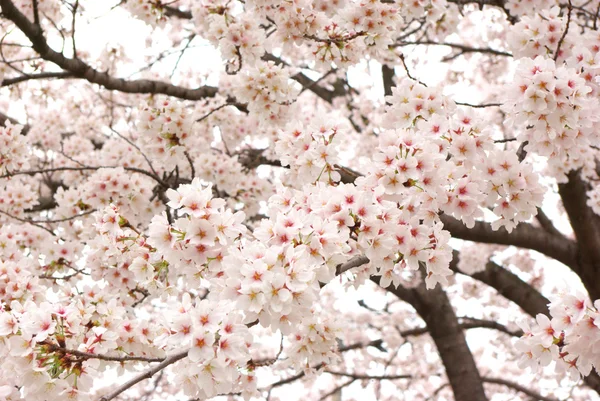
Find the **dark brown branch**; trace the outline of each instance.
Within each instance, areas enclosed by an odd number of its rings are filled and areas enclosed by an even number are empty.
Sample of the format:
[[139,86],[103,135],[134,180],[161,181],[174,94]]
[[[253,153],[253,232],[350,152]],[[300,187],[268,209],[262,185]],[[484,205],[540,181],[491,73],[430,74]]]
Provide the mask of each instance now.
[[182,19],[192,19],[192,16],[191,11],[183,10],[170,6],[165,6],[163,7],[164,11],[164,15],[168,17],[176,17]]
[[480,375],[457,318],[446,294],[442,288],[438,286],[431,290],[426,289],[423,282],[417,289],[406,289],[400,286],[396,288],[392,286],[385,288],[388,292],[392,293],[412,305],[425,322],[432,338],[435,343],[443,363],[456,400],[467,401],[487,401]]
[[571,0],[568,0],[568,7],[567,20],[566,27],[558,42],[556,50],[554,56],[554,61],[556,62],[560,54],[560,50],[562,45],[569,30],[571,19],[572,10],[573,8]]
[[548,396],[544,396],[532,390],[517,383],[504,379],[499,378],[483,377],[482,380],[486,383],[502,385],[511,388],[520,392],[536,400],[545,401],[560,401],[556,398]]
[[61,79],[76,78],[73,73],[66,71],[61,72],[44,72],[36,74],[30,75],[24,75],[16,77],[10,78],[5,78],[2,82],[0,86],[5,87],[24,82],[31,80],[54,79]]
[[423,45],[442,46],[446,46],[451,48],[460,50],[459,54],[468,53],[477,53],[490,54],[499,56],[512,57],[512,54],[504,51],[488,48],[478,48],[460,44],[452,43],[443,43],[431,41],[420,41],[416,42],[401,42],[392,46],[397,47],[401,47],[409,45]]
[[11,0],[0,0],[0,4],[4,16],[14,22],[17,27],[26,35],[31,42],[33,48],[42,58],[55,64],[77,77],[102,86],[110,90],[116,90],[126,93],[162,94],[188,100],[197,100],[209,97],[213,97],[217,94],[218,88],[206,86],[195,89],[181,87],[158,81],[142,79],[138,80],[126,80],[113,77],[97,70],[77,58],[67,58],[62,54],[51,49],[46,40],[40,27],[28,20],[26,16],[17,9]]
[[567,240],[550,234],[528,223],[521,223],[509,234],[504,227],[494,231],[489,223],[476,220],[474,228],[468,228],[460,221],[448,215],[442,215],[441,219],[444,224],[444,228],[449,231],[453,237],[470,241],[503,245],[510,245],[537,251],[545,255],[555,259],[572,268],[577,264],[577,246],[575,242],[571,240]]
[[589,185],[582,179],[579,171],[574,171],[568,174],[568,182],[563,184],[559,184],[559,192],[566,212],[577,241],[578,246],[577,251],[577,259],[572,268],[580,277],[592,300],[600,298],[600,246],[600,218],[587,204]]
[[69,349],[57,346],[53,344],[44,344],[43,346],[48,349],[49,352],[57,352],[64,355],[71,355],[79,357],[86,359],[95,359],[107,361],[120,362],[127,362],[131,361],[144,362],[163,362],[168,358],[155,358],[136,356],[131,355],[117,356],[111,356],[107,355],[84,352],[76,350]]
[[393,80],[395,75],[394,68],[389,66],[383,63],[382,68],[382,75],[384,91],[384,95],[387,96],[391,96],[392,94],[392,89],[395,85]]
[[[540,313],[549,316],[548,306],[550,301],[527,283],[523,282],[520,278],[492,261],[488,262],[484,271],[473,274],[472,277],[496,289],[500,294],[520,307],[529,315],[533,317]],[[592,371],[589,376],[584,378],[585,384],[600,394],[600,377],[596,372]],[[450,268],[456,272],[460,272],[457,267],[458,261],[460,256],[458,252],[454,251]]]
[[22,125],[23,127],[22,131],[21,132],[22,135],[27,135],[27,134],[31,128],[30,126],[26,124],[22,124],[17,120],[8,116],[1,112],[0,113],[0,126],[6,126],[8,121],[9,122],[14,125]]
[[413,377],[413,376],[409,374],[397,375],[373,375],[353,373],[335,371],[329,370],[325,370],[326,373],[336,376],[340,376],[352,378],[356,380],[390,380],[409,379]]
[[339,385],[338,385],[330,391],[320,397],[319,401],[323,401],[327,399],[329,397],[337,394],[344,388],[350,385],[356,381],[357,380],[351,378],[345,382]]
[[559,237],[563,239],[568,240],[554,225],[549,217],[545,213],[541,208],[537,208],[537,212],[536,219],[540,224],[543,229],[547,232],[551,234]]
[[110,166],[85,166],[83,167],[58,167],[36,170],[31,170],[19,171],[6,174],[0,175],[0,179],[12,177],[22,175],[28,175],[32,176],[38,174],[62,171],[87,171],[96,170],[104,168],[122,168],[127,171],[136,172],[148,176],[156,181],[165,188],[171,187],[157,175],[142,169],[134,167]]

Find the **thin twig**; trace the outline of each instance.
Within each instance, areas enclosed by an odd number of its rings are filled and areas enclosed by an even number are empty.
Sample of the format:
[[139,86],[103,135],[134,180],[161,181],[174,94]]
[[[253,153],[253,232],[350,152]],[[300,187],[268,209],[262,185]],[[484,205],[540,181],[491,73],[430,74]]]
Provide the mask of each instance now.
[[166,367],[186,357],[187,357],[189,350],[185,350],[170,356],[165,359],[159,364],[152,368],[128,381],[107,395],[101,397],[99,401],[109,401],[113,399],[122,393],[135,385],[143,380],[151,378],[153,375],[162,370]]
[[569,30],[571,20],[572,6],[571,0],[568,0],[568,5],[567,22],[565,30],[562,35],[558,43],[554,56],[554,61],[556,62],[559,56],[561,47]]

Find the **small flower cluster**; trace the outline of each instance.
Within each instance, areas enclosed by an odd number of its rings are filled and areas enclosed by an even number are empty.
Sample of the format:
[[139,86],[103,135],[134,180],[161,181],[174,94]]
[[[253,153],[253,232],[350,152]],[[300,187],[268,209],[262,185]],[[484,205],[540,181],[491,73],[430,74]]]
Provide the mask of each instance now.
[[514,152],[498,150],[489,153],[489,158],[484,166],[483,175],[483,193],[487,195],[486,204],[492,205],[494,214],[501,218],[492,223],[492,228],[497,229],[504,226],[509,233],[520,223],[528,220],[537,214],[537,209],[542,203],[545,190],[539,181],[539,175],[533,171],[532,165],[519,162],[518,158]]
[[175,381],[183,391],[186,396],[193,398],[207,399],[217,395],[243,390],[250,393],[251,389],[243,387],[243,383],[249,383],[248,376],[252,376],[252,371],[245,368],[250,359],[250,344],[252,344],[252,337],[246,325],[242,323],[242,315],[234,310],[229,310],[217,302],[206,300],[192,299],[188,293],[184,293],[182,300],[175,309],[176,313],[169,313],[168,317],[171,334],[167,340],[168,344],[175,349],[189,349],[187,359],[178,363],[175,368],[184,373],[176,376]]
[[244,74],[239,76],[237,85],[233,88],[236,96],[240,101],[248,103],[248,109],[251,115],[255,116],[259,121],[261,125],[283,125],[290,115],[289,105],[295,101],[299,91],[298,87],[292,83],[288,70],[270,61],[265,63],[257,63],[257,67],[251,67],[244,70]]
[[500,247],[496,245],[482,244],[468,244],[465,246],[461,247],[461,251],[459,260],[457,266],[460,271],[470,275],[480,272],[485,270],[487,264],[493,255]]
[[315,36],[305,34],[305,38],[314,40],[312,47],[318,63],[328,66],[332,63],[339,67],[344,67],[355,64],[367,52],[373,54],[384,53],[395,40],[391,34],[396,30],[401,21],[397,4],[388,4],[381,2],[349,2],[339,13],[341,20],[330,23],[321,28]]
[[548,10],[557,5],[559,1],[555,0],[506,0],[505,7],[510,13],[513,16],[519,17],[527,15],[531,15],[537,12],[538,13],[544,10]]
[[165,169],[172,170],[178,163],[185,159],[184,153],[189,145],[190,137],[192,133],[192,128],[193,120],[190,115],[184,108],[183,104],[166,100],[161,103],[159,107],[153,108],[147,106],[142,109],[138,119],[137,126],[140,132],[140,136],[139,140],[141,147],[151,159],[158,161]]
[[163,24],[166,20],[163,7],[160,6],[160,1],[152,0],[127,0],[122,3],[122,6],[130,12],[134,16],[149,25],[156,26]]
[[252,15],[247,13],[234,15],[230,1],[222,1],[201,2],[191,8],[194,22],[205,38],[215,45],[219,47],[223,58],[230,61],[232,66],[227,67],[234,72],[240,71],[244,64],[253,66],[265,52],[263,44],[265,40],[264,30],[259,27],[257,19]]
[[124,298],[133,303],[150,288],[154,288],[168,284],[168,278],[164,274],[166,267],[165,263],[152,247],[147,243],[147,239],[136,230],[115,205],[111,204],[96,213],[95,231],[96,235],[89,243],[90,251],[87,260],[87,267],[91,269],[92,277],[96,280],[105,280],[111,288],[121,292]]
[[[29,182],[32,180],[14,178],[9,180],[4,180],[0,179],[0,210],[10,213],[12,216],[21,217],[25,216],[25,211],[38,204],[38,195]],[[1,214],[0,219],[7,217]]]
[[[13,254],[15,261],[6,262],[0,259],[0,284],[7,279],[12,281],[2,297],[0,305],[0,354],[4,361],[0,368],[0,377],[9,379],[12,386],[20,388],[26,383],[25,397],[33,399],[61,398],[76,399],[89,398],[94,376],[106,367],[108,363],[93,359],[96,353],[116,357],[134,355],[141,357],[160,357],[163,351],[154,344],[154,339],[165,332],[160,325],[134,317],[118,304],[117,297],[104,301],[105,292],[97,286],[76,288],[69,294],[69,289],[60,301],[46,302],[47,288],[39,284],[43,280],[31,275],[31,258],[16,259],[17,255]],[[133,368],[135,363],[123,364],[125,368]],[[27,285],[20,285],[24,279]]]
[[372,1],[361,2],[349,1],[318,1],[298,0],[287,2],[281,2],[270,0],[256,0],[246,3],[257,15],[275,24],[277,28],[266,42],[268,47],[294,51],[293,45],[309,44],[309,48],[318,66],[329,69],[333,63],[337,68],[351,66],[367,53],[375,55],[385,53],[389,45],[394,42],[393,32],[397,30],[401,21],[398,4]]
[[213,197],[212,186],[203,186],[199,178],[195,178],[191,184],[185,184],[180,186],[177,191],[171,189],[166,192],[169,199],[168,206],[176,210],[182,216],[170,224],[165,213],[153,217],[149,227],[148,242],[164,259],[168,266],[176,266],[178,274],[187,276],[189,282],[199,284],[200,278],[209,279],[222,273],[222,262],[229,249],[235,246],[235,242],[246,231],[246,227],[242,224],[245,216],[243,212],[234,213],[229,209],[225,209],[225,200]]
[[343,135],[335,124],[325,120],[312,123],[306,126],[299,122],[289,124],[281,131],[275,144],[275,153],[281,162],[283,166],[291,166],[290,182],[312,182],[321,181],[333,183],[340,181],[340,176],[334,167],[337,160],[337,150],[334,143],[336,136]]
[[20,125],[13,125],[8,121],[5,127],[0,127],[0,174],[5,174],[28,168],[29,166],[27,159],[28,157],[28,151],[27,142],[24,136],[20,135],[23,127]]
[[410,128],[422,121],[429,123],[419,128],[430,132],[434,137],[438,137],[444,134],[444,129],[448,126],[446,122],[450,114],[452,114],[456,107],[454,103],[441,95],[438,89],[426,87],[410,79],[403,79],[396,87],[392,88],[392,95],[385,98],[386,102],[390,105],[386,107],[386,115],[383,122],[384,127],[389,129],[406,128]]
[[598,78],[600,75],[600,35],[588,34],[586,37],[585,45],[581,46],[581,45],[576,46],[572,49],[571,56],[566,62],[567,66],[578,71],[580,76],[585,79],[586,85],[589,86],[592,90],[589,94],[589,96],[597,97],[600,92],[600,86],[598,82]]
[[516,342],[515,346],[523,355],[519,363],[520,368],[527,366],[536,371],[541,367],[548,366],[552,361],[556,362],[556,371],[567,373],[573,380],[578,380],[581,375],[586,376],[590,374],[592,368],[598,371],[600,367],[600,354],[598,350],[600,345],[600,301],[596,300],[592,306],[586,295],[579,293],[573,295],[568,293],[549,304],[551,319],[541,313],[537,315],[535,323],[531,329],[525,322],[521,324],[525,334]]
[[439,19],[448,8],[448,4],[446,0],[413,0],[415,1],[400,2],[401,7],[399,12],[406,21],[417,20],[425,15],[430,21]]
[[[61,16],[61,5],[52,0],[38,0],[37,4],[38,14],[50,20],[58,20]],[[33,2],[26,0],[17,0],[13,3],[26,15],[29,20],[34,20],[34,11]]]
[[[538,56],[544,56],[553,57],[566,27],[566,17],[559,17],[560,10],[557,6],[549,10],[545,9],[533,17],[523,16],[520,21],[512,27],[507,38],[508,44],[515,58],[529,57],[527,58],[535,58]],[[567,58],[570,54],[570,50],[575,43],[574,34],[571,30],[564,38],[559,51],[559,57],[563,60]]]
[[291,365],[297,368],[302,368],[306,369],[313,364],[313,366],[322,364],[329,365],[339,361],[341,357],[337,353],[337,340],[342,331],[342,327],[341,323],[331,316],[329,316],[321,311],[318,312],[313,308],[292,333],[289,337],[290,344],[286,351],[291,357],[282,364],[285,365]]
[[259,202],[265,200],[272,192],[271,187],[267,181],[249,173],[243,173],[244,169],[242,165],[236,157],[230,157],[222,153],[208,153],[203,153],[196,157],[194,163],[195,167],[196,177],[214,184],[216,190],[222,195],[227,194],[226,200],[228,207],[233,209],[239,206],[239,201],[243,202],[243,209],[246,215],[253,215],[258,213],[260,207]]
[[554,61],[539,56],[534,60],[525,58],[520,60],[513,85],[510,89],[504,107],[513,116],[510,122],[518,127],[526,127],[522,138],[530,143],[524,150],[535,152],[543,156],[549,156],[549,164],[561,173],[556,178],[564,180],[564,173],[572,169],[581,167],[585,162],[585,158],[580,156],[591,145],[597,144],[594,134],[594,123],[598,120],[597,116],[598,100],[589,97],[591,89],[577,71],[564,67],[556,67]]

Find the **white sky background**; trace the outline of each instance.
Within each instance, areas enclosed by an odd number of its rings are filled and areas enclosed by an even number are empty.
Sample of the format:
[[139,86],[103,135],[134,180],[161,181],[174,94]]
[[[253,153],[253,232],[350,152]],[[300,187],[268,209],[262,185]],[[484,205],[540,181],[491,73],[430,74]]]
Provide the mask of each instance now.
[[[138,68],[144,67],[144,56],[156,55],[167,47],[168,43],[162,30],[155,31],[143,22],[135,19],[121,7],[110,10],[119,1],[91,0],[80,0],[81,6],[87,10],[86,15],[96,16],[87,20],[80,19],[77,24],[76,37],[79,51],[90,51],[89,60],[96,60],[107,46],[117,45],[122,46],[128,58],[138,61],[137,67],[129,66],[118,71],[118,77],[126,77],[136,72]],[[192,70],[199,78],[198,84],[218,85],[218,77],[225,68],[217,50],[202,38],[196,37],[179,62],[178,72],[174,76],[173,83],[178,84],[178,75]],[[354,86],[361,86],[368,82],[373,82],[372,97],[381,101],[383,97],[383,84],[380,78],[380,65],[376,62],[364,62],[358,66],[348,69],[349,83]],[[547,274],[548,283],[542,292],[548,295],[555,285],[563,286],[584,288],[573,273],[558,262],[539,256],[540,263],[544,263]],[[371,292],[367,285],[355,291],[350,291],[335,305],[343,311],[358,307],[355,301],[364,299],[370,307],[380,308],[385,305],[386,297]],[[431,63],[416,71],[412,71],[413,75],[431,86],[442,84],[448,70],[448,65],[444,63]],[[548,193],[544,201],[544,209],[562,232],[571,234],[569,223],[564,219],[558,219],[557,206],[560,197],[555,193]],[[480,103],[484,98],[483,94],[477,89],[465,85],[445,91],[453,100]],[[454,302],[459,316],[481,317],[483,309],[476,300],[466,300],[462,302]],[[488,343],[487,333],[483,330],[468,331],[468,341],[471,346],[480,347]],[[24,105],[10,101],[8,114],[24,120]],[[447,47],[428,48],[428,54],[431,59],[439,59],[451,52]],[[360,390],[359,382],[343,390],[345,394],[355,394],[357,399],[367,400],[365,392]],[[180,55],[176,52],[161,63],[161,69],[170,72]],[[285,400],[293,400],[293,386],[286,387],[285,395],[279,391]],[[102,384],[125,381],[125,377],[108,376]],[[54,49],[60,49],[62,43],[59,37],[55,37],[49,42]],[[463,241],[453,240],[452,244],[458,249],[463,245]],[[65,55],[71,56],[70,43],[67,40]],[[404,70],[397,67],[397,76],[405,76]],[[524,374],[532,380],[536,381],[536,375]],[[152,37],[152,43],[148,47],[147,37]],[[274,336],[275,346],[278,347],[278,337]],[[551,276],[556,276],[556,282],[548,280]],[[522,278],[527,279],[527,274],[521,273]],[[326,376],[318,380],[330,380]],[[143,384],[135,388],[142,390]],[[264,378],[259,383],[266,384]],[[453,68],[462,68],[455,64]],[[140,78],[139,74],[131,78]],[[378,77],[374,82],[372,77]],[[512,269],[515,274],[519,271]]]

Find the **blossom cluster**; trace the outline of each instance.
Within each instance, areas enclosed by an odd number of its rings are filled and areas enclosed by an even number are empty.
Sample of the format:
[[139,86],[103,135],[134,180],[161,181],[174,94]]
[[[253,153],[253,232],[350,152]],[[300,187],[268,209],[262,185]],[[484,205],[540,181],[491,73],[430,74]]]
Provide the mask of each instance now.
[[251,367],[246,367],[250,359],[250,348],[252,337],[247,326],[242,323],[242,316],[239,312],[225,308],[220,304],[206,300],[192,299],[188,293],[184,293],[181,302],[173,309],[177,311],[168,316],[171,333],[166,342],[175,349],[189,349],[186,359],[175,365],[175,369],[186,373],[176,376],[175,381],[188,397],[207,399],[219,394],[225,394],[242,390],[247,398],[257,390]]
[[20,125],[12,125],[9,121],[5,127],[0,127],[0,174],[4,174],[20,170],[25,169],[29,166],[27,161],[28,153],[27,143],[25,139],[21,134],[23,127]]
[[[40,238],[32,233],[6,225],[0,237],[0,243],[5,244],[0,251],[0,356],[4,360],[0,368],[0,376],[13,388],[24,388],[23,396],[33,399],[60,398],[76,398],[88,396],[95,376],[106,368],[107,363],[75,355],[75,352],[121,356],[133,353],[140,356],[161,356],[161,349],[153,347],[152,342],[161,330],[150,322],[134,318],[113,298],[103,302],[104,292],[98,285],[81,287],[81,291],[64,287],[55,293],[59,296],[52,301],[47,300],[48,288],[46,284],[54,281],[53,277],[60,277],[58,264],[67,264],[77,250],[61,244],[53,244],[46,238]],[[36,259],[24,255],[20,250],[28,243],[35,252],[38,241],[45,244],[43,254],[35,253]],[[39,266],[37,260],[45,260],[47,266]],[[0,382],[1,391],[8,391],[2,385],[6,382]]]
[[127,0],[122,3],[123,7],[129,11],[132,15],[148,24],[153,26],[163,24],[166,20],[163,7],[160,6],[160,1],[148,0]]
[[393,43],[393,32],[398,28],[402,21],[399,11],[399,6],[395,4],[370,1],[365,2],[343,1],[319,1],[315,2],[304,0],[285,2],[269,0],[255,0],[246,2],[249,9],[260,17],[274,23],[276,27],[267,41],[268,48],[281,48],[285,51],[293,51],[294,45],[307,45],[306,52],[312,56],[318,65],[328,69],[332,64],[338,67],[346,67],[356,63],[365,53],[378,54],[385,53],[389,44]]
[[277,65],[274,62],[270,61],[265,63],[258,63],[256,67],[251,67],[244,70],[244,73],[240,75],[238,85],[235,86],[234,91],[237,98],[241,101],[249,103],[248,108],[249,112],[257,117],[260,123],[265,124],[284,124],[290,115],[289,105],[294,101],[299,93],[298,87],[291,82],[288,69]]
[[334,123],[322,120],[314,122],[307,126],[299,122],[289,124],[281,131],[276,142],[274,151],[283,166],[290,166],[291,170],[290,182],[313,182],[321,180],[328,182],[336,182],[340,181],[340,174],[334,169],[337,161],[337,150],[334,143],[336,138],[344,135]]
[[259,21],[252,14],[235,12],[232,1],[222,1],[201,2],[195,3],[191,9],[194,22],[204,37],[220,48],[223,58],[229,60],[231,72],[238,72],[245,64],[253,66],[265,52],[264,46],[265,36],[264,30],[259,27]]
[[29,209],[38,203],[38,198],[29,181],[27,180],[11,179],[13,180],[0,180],[0,210],[10,213],[11,215],[19,217],[25,215],[24,211]]
[[413,82],[404,81],[397,86],[390,97],[383,126],[403,128],[395,131],[389,130],[381,135],[379,148],[373,160],[372,174],[386,189],[386,194],[393,195],[398,199],[405,199],[431,220],[436,218],[439,210],[462,220],[469,228],[474,225],[475,219],[483,216],[483,207],[490,207],[499,218],[493,224],[494,229],[504,226],[510,232],[520,221],[525,221],[537,213],[536,208],[542,200],[543,190],[531,165],[520,162],[514,152],[498,150],[493,145],[489,131],[484,128],[482,121],[467,113],[455,111],[456,106],[432,89]]
[[534,59],[523,58],[519,62],[515,76],[515,80],[507,94],[507,100],[503,107],[511,116],[511,124],[516,127],[521,138],[529,143],[525,149],[544,156],[549,156],[549,163],[559,180],[564,180],[564,174],[570,170],[581,167],[593,160],[589,150],[589,145],[597,145],[597,140],[594,134],[597,121],[596,111],[598,106],[598,100],[588,96],[591,91],[584,78],[575,70],[561,66],[557,67],[553,60],[539,56]]
[[586,195],[587,193],[588,198],[586,202],[586,203],[596,214],[600,215],[600,186],[598,185],[593,185],[591,190],[587,191]]
[[[567,32],[563,39],[563,34],[566,28],[566,18],[563,16],[559,16],[560,10],[557,6],[550,9],[545,9],[531,17],[527,16],[523,16],[519,22],[512,27],[507,38],[509,47],[516,58],[528,57],[533,59],[539,56],[543,56],[554,57],[557,50],[559,52],[557,59],[564,60],[570,56],[571,49],[576,42],[574,32]],[[560,51],[558,48],[560,42]]]
[[598,349],[600,338],[600,327],[598,323],[600,319],[600,301],[595,301],[593,306],[586,295],[581,293],[574,294],[564,294],[551,302],[549,306],[550,312],[550,318],[542,314],[538,314],[535,322],[531,328],[524,321],[521,324],[525,334],[516,342],[515,347],[523,354],[518,365],[522,367],[529,367],[536,371],[541,367],[547,366],[552,362],[556,362],[556,370],[567,373],[572,379],[579,379],[581,375],[588,376],[593,368],[598,371],[600,364],[600,353]]
[[550,9],[558,3],[556,0],[507,0],[505,7],[509,11],[511,15],[520,17],[523,16],[530,15],[536,12],[540,12]]
[[148,156],[162,164],[163,167],[169,170],[175,168],[178,162],[185,160],[185,153],[190,141],[192,135],[193,121],[191,114],[184,110],[183,104],[166,100],[156,108],[147,106],[143,108],[138,119],[137,127],[140,133],[139,141],[142,148]]
[[252,216],[259,212],[260,206],[260,201],[264,201],[273,191],[267,180],[258,177],[254,174],[244,173],[244,168],[238,160],[237,156],[230,157],[222,153],[213,152],[211,153],[203,153],[196,157],[194,163],[195,167],[196,177],[208,182],[212,182],[216,190],[221,196],[226,195],[227,206],[233,209],[239,206],[239,202],[243,203],[243,209],[246,215]]
[[225,200],[217,198],[212,199],[212,186],[203,186],[199,178],[195,178],[191,184],[185,184],[179,187],[177,191],[170,189],[167,193],[169,200],[168,206],[177,210],[181,217],[170,223],[165,213],[155,216],[149,225],[148,244],[155,248],[164,259],[167,266],[177,266],[177,274],[187,277],[190,283],[199,283],[201,278],[208,279],[222,274],[222,262],[229,249],[235,246],[235,241],[246,231],[246,227],[241,223],[245,216],[243,212],[234,213],[229,209],[225,209]]

